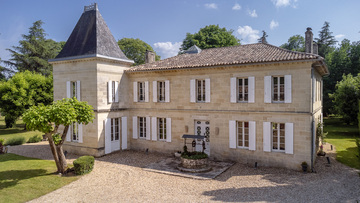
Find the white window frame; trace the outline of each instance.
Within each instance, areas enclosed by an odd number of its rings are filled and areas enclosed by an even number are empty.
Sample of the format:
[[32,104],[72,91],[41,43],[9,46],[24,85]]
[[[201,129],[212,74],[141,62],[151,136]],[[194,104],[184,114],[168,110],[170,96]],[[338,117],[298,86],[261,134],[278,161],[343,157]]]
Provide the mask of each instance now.
[[166,102],[166,82],[164,81],[157,81],[157,96],[158,102]]
[[[237,147],[238,148],[249,149],[250,141],[250,129],[249,122],[245,121],[236,121],[236,128],[237,132],[236,135],[237,143],[236,141]],[[246,130],[247,129],[247,147],[245,144],[246,138],[245,140],[246,134]],[[242,144],[243,145],[239,145],[240,139],[241,136]],[[238,128],[240,128],[239,126],[240,122],[242,125],[241,129]],[[247,124],[247,128],[246,128],[245,127],[246,122]]]
[[[285,76],[272,76],[271,86],[272,88],[272,102],[275,103],[284,103],[285,101]],[[274,85],[275,77],[277,80],[277,87],[275,91],[275,84]],[[283,88],[283,93],[282,91],[283,97],[283,98],[281,101],[281,85]],[[275,99],[275,92],[277,93],[277,99]],[[280,83],[282,77],[283,81],[283,84]]]
[[167,141],[167,119],[162,117],[158,117],[157,119],[157,123],[158,139],[160,141]]
[[[242,102],[248,102],[249,100],[249,78],[245,77],[238,77],[240,78],[236,78],[237,84],[237,92],[236,96],[237,98],[237,102],[241,103]],[[241,95],[243,99],[240,99],[240,90],[242,91]],[[245,81],[247,81],[247,85],[245,85]],[[246,100],[245,98],[246,95]],[[241,83],[240,81],[241,79]]]
[[[111,118],[110,125],[111,125],[110,129],[111,127],[110,140],[113,141],[120,141],[121,134],[120,127],[121,126],[120,122],[121,118]],[[118,136],[116,140],[116,135]]]
[[71,142],[79,142],[79,127],[78,123],[74,122],[75,123],[72,123],[69,130],[71,130]]
[[[286,124],[284,123],[276,123],[272,122],[271,125],[271,150],[274,152],[285,152],[286,150],[286,133],[285,135],[286,129]],[[276,149],[274,149],[274,136],[276,136],[277,140]],[[283,144],[281,141],[281,130],[283,133]],[[284,147],[284,149],[280,149],[281,145],[282,143]],[[284,127],[282,130],[280,127],[282,124]],[[274,131],[276,131],[276,135],[274,135]],[[275,130],[274,128],[275,125]]]
[[138,122],[138,135],[139,139],[146,139],[148,135],[147,134],[147,121],[146,117],[137,117],[138,121],[137,124]]
[[137,95],[138,101],[139,102],[145,102],[146,100],[146,95],[145,90],[146,92],[145,83],[146,82],[137,82],[137,86],[138,90],[137,88],[138,97]]
[[[202,103],[206,101],[206,84],[205,79],[197,79],[196,82],[196,102]],[[199,88],[199,84],[200,82],[200,86]]]

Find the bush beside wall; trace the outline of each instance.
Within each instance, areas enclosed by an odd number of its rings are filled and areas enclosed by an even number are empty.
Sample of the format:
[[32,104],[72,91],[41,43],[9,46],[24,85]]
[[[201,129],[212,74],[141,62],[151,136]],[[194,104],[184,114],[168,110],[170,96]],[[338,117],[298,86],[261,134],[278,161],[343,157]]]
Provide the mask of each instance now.
[[30,137],[28,141],[26,142],[29,143],[36,143],[41,141],[42,139],[42,137],[38,135],[33,135],[35,136]]
[[21,145],[25,143],[25,138],[23,137],[15,137],[7,139],[6,138],[5,145],[15,146],[13,145]]
[[91,172],[93,168],[94,164],[94,157],[92,156],[81,156],[73,162],[75,174],[78,175],[82,175]]

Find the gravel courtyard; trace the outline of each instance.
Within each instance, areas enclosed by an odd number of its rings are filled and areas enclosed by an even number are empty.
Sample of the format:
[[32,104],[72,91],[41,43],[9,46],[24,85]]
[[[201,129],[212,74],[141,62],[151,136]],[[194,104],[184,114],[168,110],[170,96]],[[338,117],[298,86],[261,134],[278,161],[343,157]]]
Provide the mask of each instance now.
[[[237,163],[215,179],[211,180],[198,180],[144,171],[142,168],[151,163],[157,162],[168,157],[162,154],[149,153],[132,151],[123,151],[96,159],[94,170],[73,183],[30,202],[208,202],[212,201],[231,202],[355,202],[360,201],[360,182],[359,171],[343,165],[335,161],[334,154],[330,154],[331,166],[327,166],[326,157],[319,157],[315,166],[317,173],[304,174],[300,172],[276,168],[259,167],[258,169]],[[21,155],[52,160],[52,156],[47,142],[10,147],[9,152]],[[77,156],[70,155],[68,161],[74,160]]]

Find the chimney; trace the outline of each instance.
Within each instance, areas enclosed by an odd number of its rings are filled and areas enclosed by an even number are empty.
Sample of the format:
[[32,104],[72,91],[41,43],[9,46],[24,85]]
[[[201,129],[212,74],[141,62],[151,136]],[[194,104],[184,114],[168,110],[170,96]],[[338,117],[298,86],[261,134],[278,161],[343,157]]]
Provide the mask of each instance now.
[[308,27],[306,32],[305,33],[305,52],[308,53],[313,53],[313,34],[311,30],[313,30],[309,27]]
[[150,63],[155,62],[155,53],[152,51],[146,50],[145,59],[145,63]]
[[318,45],[314,40],[313,45],[313,54],[317,54],[318,56]]

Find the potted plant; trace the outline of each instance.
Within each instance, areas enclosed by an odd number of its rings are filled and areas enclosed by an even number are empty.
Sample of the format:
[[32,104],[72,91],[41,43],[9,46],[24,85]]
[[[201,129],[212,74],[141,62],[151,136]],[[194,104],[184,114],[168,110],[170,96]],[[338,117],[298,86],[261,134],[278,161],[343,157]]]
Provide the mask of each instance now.
[[303,172],[306,173],[307,171],[308,166],[307,162],[303,161],[301,164]]

